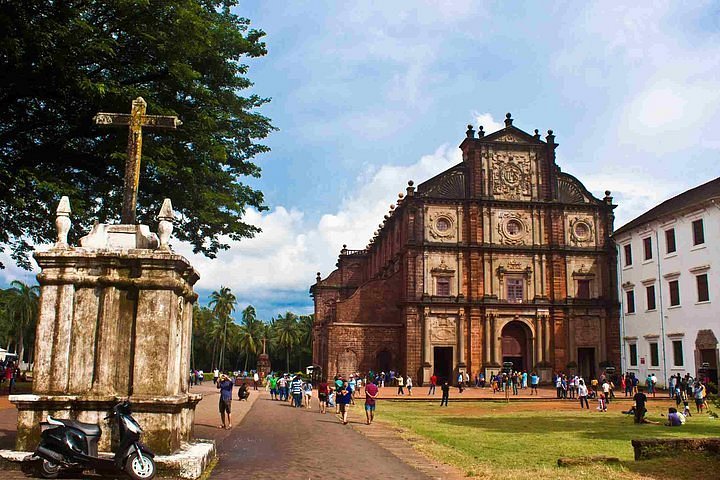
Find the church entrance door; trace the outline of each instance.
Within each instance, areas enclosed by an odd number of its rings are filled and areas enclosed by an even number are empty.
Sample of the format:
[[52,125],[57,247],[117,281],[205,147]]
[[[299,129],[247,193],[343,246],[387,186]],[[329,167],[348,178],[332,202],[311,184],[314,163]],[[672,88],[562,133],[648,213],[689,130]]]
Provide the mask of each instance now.
[[578,348],[577,357],[578,371],[579,375],[583,377],[587,383],[590,379],[595,378],[595,348],[589,347]]
[[376,372],[385,372],[386,374],[390,371],[392,362],[392,356],[390,352],[386,350],[381,350],[383,351],[378,352],[376,356]]
[[438,383],[441,384],[445,381],[452,385],[453,383],[453,347],[434,347],[434,360],[433,365],[435,374],[438,378]]
[[531,334],[528,327],[524,323],[517,321],[512,321],[506,325],[502,330],[502,354],[503,362],[513,362],[513,370],[530,370],[530,362],[532,357],[530,344]]

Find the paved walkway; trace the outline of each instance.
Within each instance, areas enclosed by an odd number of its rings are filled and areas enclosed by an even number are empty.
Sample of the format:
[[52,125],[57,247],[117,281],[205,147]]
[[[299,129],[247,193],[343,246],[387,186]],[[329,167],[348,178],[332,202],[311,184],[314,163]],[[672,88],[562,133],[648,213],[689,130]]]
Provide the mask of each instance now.
[[[323,415],[318,412],[316,402],[313,410],[295,409],[285,402],[272,401],[267,394],[263,393],[245,418],[219,446],[219,463],[209,478],[220,480],[279,478],[301,479],[331,478],[336,476],[364,478],[425,479],[431,478],[401,460],[349,426],[344,426],[332,412]],[[364,421],[364,409],[360,405],[352,407],[349,417],[350,423],[363,425]]]

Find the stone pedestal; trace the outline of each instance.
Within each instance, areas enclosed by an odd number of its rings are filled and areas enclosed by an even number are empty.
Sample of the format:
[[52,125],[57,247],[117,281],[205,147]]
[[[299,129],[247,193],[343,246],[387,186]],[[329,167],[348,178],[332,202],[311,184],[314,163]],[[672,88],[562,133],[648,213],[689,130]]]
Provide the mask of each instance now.
[[49,415],[100,424],[103,431],[100,447],[104,452],[111,449],[111,426],[103,419],[116,402],[130,398],[135,416],[145,431],[143,440],[156,454],[169,454],[191,439],[195,407],[202,396],[189,393],[188,379],[193,305],[197,298],[192,288],[199,277],[186,258],[159,247],[158,238],[146,227],[138,225],[96,225],[90,235],[81,240],[82,247],[57,246],[48,252],[36,253],[35,258],[42,270],[38,277],[41,289],[36,338],[32,395],[21,395],[10,397],[18,409],[17,450],[33,450],[39,439],[39,423]]

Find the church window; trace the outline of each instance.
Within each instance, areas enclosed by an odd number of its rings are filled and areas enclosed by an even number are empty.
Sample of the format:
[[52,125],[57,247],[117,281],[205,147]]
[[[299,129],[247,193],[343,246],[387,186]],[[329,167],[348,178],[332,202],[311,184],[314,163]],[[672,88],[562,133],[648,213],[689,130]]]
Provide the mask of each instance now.
[[588,226],[584,223],[577,223],[575,226],[575,233],[578,238],[582,239],[586,238],[589,234],[589,230]]
[[581,279],[577,281],[577,293],[576,297],[582,299],[590,299],[590,279]]
[[650,366],[653,367],[658,367],[659,365],[659,347],[657,342],[652,342],[648,345],[650,345]]
[[631,266],[632,264],[632,249],[630,244],[624,246],[625,262],[625,266]]
[[665,231],[666,245],[666,253],[668,254],[672,253],[676,251],[676,245],[675,232],[674,227]]
[[678,280],[674,280],[669,282],[670,302],[670,306],[676,306],[680,305],[679,284]]
[[699,245],[705,243],[704,236],[704,227],[702,218],[692,222],[693,236],[693,245]]
[[635,344],[629,344],[629,355],[630,365],[633,366],[637,366],[638,362],[638,358],[637,345]]
[[627,299],[626,308],[626,313],[630,314],[635,313],[635,307],[634,290],[630,290],[626,291],[626,301]]
[[682,340],[672,340],[673,348],[673,354],[674,358],[673,363],[674,366],[679,367],[684,365]]
[[507,281],[507,301],[511,303],[523,303],[523,279],[509,278]]
[[439,218],[436,222],[435,226],[438,231],[443,232],[444,232],[450,229],[450,223],[448,219],[444,218]]
[[647,310],[655,310],[656,308],[656,303],[655,286],[653,285],[649,285],[645,287],[647,288],[646,289]]
[[698,294],[698,302],[709,302],[709,297],[708,278],[707,274],[696,275],[697,290]]
[[652,259],[652,242],[651,237],[648,237],[643,239],[644,260],[648,260]]
[[450,296],[450,277],[438,277],[436,280],[436,295],[441,296]]
[[520,234],[522,227],[522,226],[519,221],[515,220],[511,220],[507,222],[507,226],[506,227],[508,234],[512,236],[516,236]]

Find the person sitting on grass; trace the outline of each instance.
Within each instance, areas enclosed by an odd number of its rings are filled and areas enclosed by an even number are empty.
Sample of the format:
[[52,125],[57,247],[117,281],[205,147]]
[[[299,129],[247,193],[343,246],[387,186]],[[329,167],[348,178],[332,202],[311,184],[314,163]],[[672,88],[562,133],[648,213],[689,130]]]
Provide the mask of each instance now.
[[681,426],[685,423],[685,418],[683,414],[679,413],[676,409],[671,407],[668,411],[668,421],[665,425],[670,427]]

